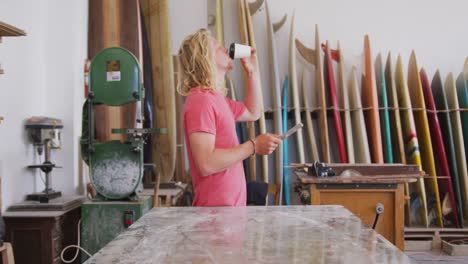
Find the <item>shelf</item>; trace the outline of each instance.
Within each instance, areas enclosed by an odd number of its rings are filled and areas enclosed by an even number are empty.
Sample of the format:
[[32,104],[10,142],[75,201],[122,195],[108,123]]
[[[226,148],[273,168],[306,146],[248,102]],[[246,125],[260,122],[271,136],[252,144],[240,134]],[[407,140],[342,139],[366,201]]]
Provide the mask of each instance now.
[[14,36],[25,36],[26,34],[27,33],[23,30],[15,27],[6,23],[0,21],[0,37],[3,36],[13,37]]
[[[2,37],[11,37],[26,36],[26,32],[23,30],[6,23],[0,21],[0,43],[2,43]],[[0,68],[0,75],[4,74],[4,70]],[[0,116],[0,124],[2,120]]]

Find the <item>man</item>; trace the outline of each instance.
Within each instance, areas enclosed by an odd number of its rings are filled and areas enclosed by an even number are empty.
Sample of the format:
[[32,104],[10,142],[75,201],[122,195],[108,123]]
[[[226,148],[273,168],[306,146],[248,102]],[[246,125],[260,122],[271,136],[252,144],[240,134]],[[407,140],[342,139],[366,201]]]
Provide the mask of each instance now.
[[193,206],[246,206],[246,184],[242,160],[254,154],[264,155],[271,154],[282,141],[278,135],[266,133],[240,144],[236,135],[235,122],[255,121],[259,118],[261,109],[259,102],[261,92],[260,87],[256,87],[256,78],[259,78],[256,60],[256,52],[253,48],[250,58],[240,59],[247,77],[247,90],[244,102],[236,102],[226,97],[226,89],[224,85],[225,74],[233,68],[233,63],[228,55],[228,51],[205,29],[200,29],[194,34],[189,36],[184,40],[178,54],[179,64],[179,81],[178,92],[186,97],[183,113],[183,121],[189,162],[195,193]]

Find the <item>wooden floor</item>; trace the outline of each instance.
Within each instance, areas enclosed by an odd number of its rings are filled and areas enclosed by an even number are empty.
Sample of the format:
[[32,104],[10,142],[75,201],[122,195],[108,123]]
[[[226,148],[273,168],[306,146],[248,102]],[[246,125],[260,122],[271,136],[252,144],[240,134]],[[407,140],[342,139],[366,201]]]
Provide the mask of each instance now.
[[467,264],[468,262],[468,256],[450,256],[441,251],[426,251],[422,252],[416,251],[406,251],[405,254],[406,254],[415,262],[413,263],[423,264],[436,263],[459,264]]

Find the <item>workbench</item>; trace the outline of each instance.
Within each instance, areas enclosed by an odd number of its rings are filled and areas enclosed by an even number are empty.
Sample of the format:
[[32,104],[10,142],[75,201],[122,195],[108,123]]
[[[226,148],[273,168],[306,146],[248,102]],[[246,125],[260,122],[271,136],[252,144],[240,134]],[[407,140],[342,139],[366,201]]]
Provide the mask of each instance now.
[[389,178],[381,179],[369,177],[313,177],[303,171],[295,171],[299,182],[304,186],[309,189],[311,205],[342,205],[360,218],[367,226],[371,227],[376,219],[376,212],[378,207],[383,209],[376,223],[375,230],[399,248],[404,251],[404,221],[405,217],[404,208],[405,202],[404,183],[417,182],[417,178],[403,178],[403,177],[391,179]]
[[254,206],[250,207],[172,207],[154,208],[103,248],[85,263],[87,264],[100,263],[136,263],[140,264],[147,263],[361,263],[410,263],[410,259],[397,248],[376,232],[362,224],[361,220],[342,206],[271,206],[263,207]]

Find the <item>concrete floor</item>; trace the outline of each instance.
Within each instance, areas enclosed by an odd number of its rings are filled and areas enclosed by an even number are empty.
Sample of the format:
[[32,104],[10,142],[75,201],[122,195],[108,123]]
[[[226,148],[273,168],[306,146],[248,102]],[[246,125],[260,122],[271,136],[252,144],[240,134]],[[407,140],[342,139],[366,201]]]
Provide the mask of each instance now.
[[467,264],[468,262],[468,256],[450,256],[441,251],[406,251],[405,254],[406,254],[412,259],[414,263],[421,264],[437,263],[458,264]]

